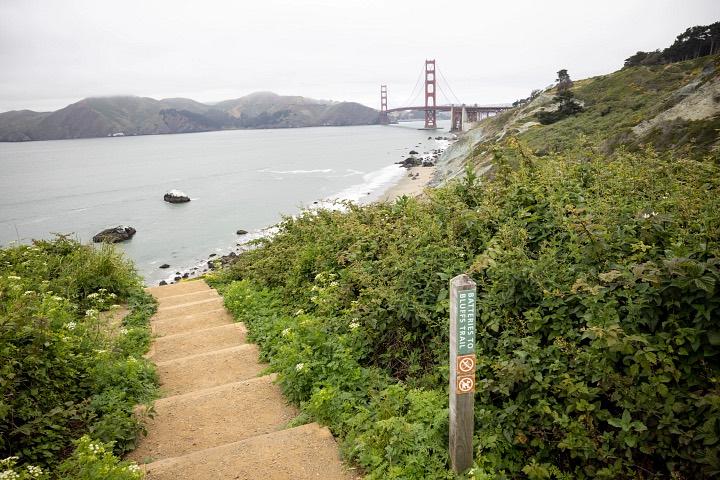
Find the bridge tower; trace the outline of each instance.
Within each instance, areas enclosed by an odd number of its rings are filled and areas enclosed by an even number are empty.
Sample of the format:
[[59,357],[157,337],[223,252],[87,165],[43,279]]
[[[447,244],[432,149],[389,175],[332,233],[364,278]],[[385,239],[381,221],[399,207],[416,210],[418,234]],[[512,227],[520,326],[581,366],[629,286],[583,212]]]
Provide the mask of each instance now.
[[387,111],[387,85],[381,85],[380,97],[381,101],[380,111],[379,118],[379,122],[381,125],[385,125],[389,124],[389,119]]
[[435,60],[425,60],[425,129],[437,129],[436,114],[436,87],[435,64]]

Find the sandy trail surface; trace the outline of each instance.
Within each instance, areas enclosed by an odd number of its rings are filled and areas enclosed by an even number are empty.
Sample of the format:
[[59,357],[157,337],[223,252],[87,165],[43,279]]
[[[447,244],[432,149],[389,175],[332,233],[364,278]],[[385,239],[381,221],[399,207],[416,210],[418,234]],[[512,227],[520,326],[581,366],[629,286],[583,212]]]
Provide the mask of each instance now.
[[347,480],[358,478],[357,474],[341,462],[337,445],[329,430],[314,423],[288,429],[287,423],[297,416],[297,410],[286,402],[275,382],[275,375],[261,375],[267,366],[259,363],[257,347],[246,342],[246,330],[242,324],[234,323],[232,317],[223,307],[221,297],[202,280],[147,289],[160,301],[158,311],[151,321],[155,339],[147,356],[156,363],[164,397],[155,402],[155,414],[147,423],[148,434],[127,457],[141,464],[149,480],[221,480],[228,479],[297,480],[314,479]]

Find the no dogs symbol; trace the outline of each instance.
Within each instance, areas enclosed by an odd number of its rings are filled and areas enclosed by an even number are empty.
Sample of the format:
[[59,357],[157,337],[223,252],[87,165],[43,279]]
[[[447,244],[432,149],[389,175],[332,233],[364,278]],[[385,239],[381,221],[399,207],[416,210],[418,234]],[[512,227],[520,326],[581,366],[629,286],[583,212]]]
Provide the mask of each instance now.
[[458,374],[466,374],[474,372],[476,363],[475,355],[466,355],[462,356],[457,356],[457,368]]
[[457,382],[457,389],[458,393],[470,393],[474,391],[475,381],[474,377],[468,376],[466,377],[458,377]]

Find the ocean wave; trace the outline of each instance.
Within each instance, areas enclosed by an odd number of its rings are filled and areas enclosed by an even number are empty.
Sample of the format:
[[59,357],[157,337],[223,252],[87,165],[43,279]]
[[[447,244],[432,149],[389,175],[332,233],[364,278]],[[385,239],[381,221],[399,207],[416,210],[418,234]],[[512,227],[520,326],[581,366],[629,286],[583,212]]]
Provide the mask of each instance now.
[[405,169],[397,164],[393,164],[378,170],[363,175],[363,182],[351,186],[339,192],[324,199],[322,203],[338,201],[350,201],[360,203],[367,203],[375,200],[392,185],[396,184],[405,173]]

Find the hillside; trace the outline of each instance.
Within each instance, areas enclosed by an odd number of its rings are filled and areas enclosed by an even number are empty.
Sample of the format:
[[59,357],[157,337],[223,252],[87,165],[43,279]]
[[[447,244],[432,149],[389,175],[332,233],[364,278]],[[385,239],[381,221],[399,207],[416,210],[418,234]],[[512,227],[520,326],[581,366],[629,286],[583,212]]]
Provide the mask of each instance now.
[[720,148],[720,136],[717,132],[720,127],[720,56],[715,55],[684,62],[662,65],[629,67],[607,75],[576,81],[571,89],[576,100],[583,105],[584,111],[549,125],[542,125],[536,116],[539,111],[557,109],[556,87],[540,92],[526,104],[484,121],[462,135],[441,160],[434,182],[438,184],[462,174],[467,164],[472,165],[475,171],[482,175],[493,171],[495,152],[510,138],[514,138],[540,156],[561,152],[580,145],[608,154],[621,150],[638,151],[649,145],[659,151],[692,151],[693,155],[700,156],[715,152]]
[[271,93],[262,92],[210,105],[183,98],[156,100],[151,98],[126,96],[87,98],[54,112],[35,112],[28,110],[0,113],[0,141],[20,141],[99,137],[118,135],[136,135],[182,133],[242,128],[277,128],[374,124],[377,120],[377,111],[356,103],[323,101],[293,96],[282,96]]
[[[302,410],[301,420],[323,422],[341,439],[346,458],[358,464],[369,479],[544,479],[683,480],[716,478],[720,468],[717,446],[720,442],[720,331],[720,166],[718,162],[718,57],[705,57],[682,63],[629,67],[613,74],[580,81],[562,91],[539,92],[513,110],[482,122],[460,138],[441,167],[443,185],[420,198],[402,197],[393,202],[350,207],[345,211],[313,211],[283,220],[276,233],[210,279],[223,293],[226,306],[246,325],[286,394]],[[448,466],[449,279],[462,272],[476,280],[478,310],[474,445],[475,464],[459,477]],[[578,104],[568,109],[567,98]]]

